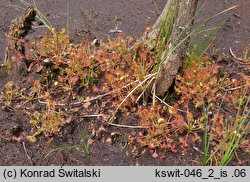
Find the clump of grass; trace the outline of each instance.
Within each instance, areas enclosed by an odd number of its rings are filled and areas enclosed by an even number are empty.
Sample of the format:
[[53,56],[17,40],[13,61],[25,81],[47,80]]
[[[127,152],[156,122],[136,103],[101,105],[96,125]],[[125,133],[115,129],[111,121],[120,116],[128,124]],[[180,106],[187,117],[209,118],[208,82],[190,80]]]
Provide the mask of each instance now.
[[[205,121],[204,136],[204,156],[203,163],[204,165],[213,164],[223,166],[228,165],[229,162],[233,159],[236,154],[237,150],[241,147],[241,144],[244,139],[249,131],[249,123],[250,125],[249,116],[249,106],[250,96],[248,96],[247,100],[244,105],[242,100],[239,104],[237,114],[235,118],[235,120],[231,121],[232,123],[226,120],[224,122],[225,126],[223,134],[223,137],[217,145],[213,146],[213,148],[211,151],[210,147],[212,144],[214,139],[216,139],[212,136],[215,135],[213,129],[216,124],[218,117],[218,113],[214,118],[211,128],[210,133],[208,130],[208,116],[207,116]],[[240,111],[243,109],[243,112]]]
[[159,69],[166,53],[169,49],[168,44],[169,43],[171,34],[173,30],[174,22],[175,17],[177,12],[177,8],[178,2],[171,4],[170,8],[166,15],[166,17],[164,17],[164,20],[161,27],[160,31],[159,31],[156,43],[157,61],[156,71],[159,71]]
[[[180,27],[184,30],[179,34],[175,40],[171,40],[171,42],[167,42],[169,41],[169,37],[171,34],[173,26],[173,22],[176,11],[176,4],[171,5],[174,8],[170,8],[170,11],[166,14],[166,18],[163,22],[163,24],[160,30],[159,35],[157,41],[156,51],[158,54],[158,59],[156,69],[157,73],[159,71],[162,64],[170,54],[174,52],[179,46],[183,44],[191,37],[198,35],[203,32],[209,31],[213,31],[211,35],[206,39],[202,39],[198,44],[196,43],[193,49],[193,52],[198,55],[201,56],[204,54],[214,40],[219,30],[221,29],[225,22],[225,20],[221,22],[220,26],[217,28],[206,28],[206,25],[221,15],[226,13],[238,7],[238,5],[233,6],[229,8],[219,12],[209,17],[204,21],[198,25],[194,28],[193,28],[191,32],[183,38],[181,40],[181,37],[186,29],[193,21],[194,17],[189,21],[185,27]],[[199,9],[197,13],[200,11]]]

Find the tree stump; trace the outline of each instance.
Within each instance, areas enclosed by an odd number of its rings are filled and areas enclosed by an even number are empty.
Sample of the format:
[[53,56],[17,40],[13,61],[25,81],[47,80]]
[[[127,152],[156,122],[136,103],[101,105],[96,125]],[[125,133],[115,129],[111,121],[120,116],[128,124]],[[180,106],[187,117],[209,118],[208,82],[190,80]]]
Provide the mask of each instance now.
[[183,56],[188,49],[189,43],[189,38],[190,37],[186,38],[191,31],[192,26],[192,22],[197,6],[198,0],[168,0],[166,4],[164,9],[154,25],[151,31],[144,35],[143,40],[144,44],[146,44],[150,49],[154,49],[154,46],[156,46],[157,38],[161,29],[164,20],[167,14],[170,10],[173,5],[177,5],[177,10],[174,19],[173,26],[168,43],[169,45],[174,46],[180,42],[177,41],[181,41],[185,39],[185,41],[181,44],[163,60],[159,70],[156,77],[155,82],[150,85],[146,93],[151,93],[151,90],[154,89],[157,96],[163,96],[172,84],[174,80],[175,76],[182,65],[183,61],[184,61]]
[[36,13],[35,9],[32,7],[28,7],[24,13],[24,14],[11,21],[11,26],[10,24],[9,30],[6,35],[7,39],[7,44],[4,63],[6,66],[8,70],[8,74],[13,76],[15,77],[20,74],[23,73],[27,72],[27,66],[25,62],[25,49],[24,42],[22,41],[31,29],[32,27],[32,23],[35,19]]

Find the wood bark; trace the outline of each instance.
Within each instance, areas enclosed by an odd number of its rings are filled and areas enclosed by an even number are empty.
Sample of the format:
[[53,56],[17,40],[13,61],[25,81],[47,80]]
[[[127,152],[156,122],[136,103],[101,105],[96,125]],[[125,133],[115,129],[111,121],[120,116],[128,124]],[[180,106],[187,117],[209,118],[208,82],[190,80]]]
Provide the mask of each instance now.
[[145,32],[141,40],[144,44],[152,50],[156,48],[155,47],[158,37],[160,30],[167,14],[171,7],[174,3],[179,3],[178,0],[167,0],[167,2],[162,12],[154,24],[149,32]]
[[36,13],[35,9],[32,7],[28,7],[24,13],[24,14],[20,16],[13,20],[12,21],[6,36],[7,36],[7,45],[6,49],[5,56],[4,64],[7,66],[9,74],[14,75],[14,77],[23,73],[26,71],[27,67],[25,63],[25,47],[23,41],[21,41],[27,34],[31,29],[32,25],[32,23],[35,19]]
[[[151,31],[144,36],[145,44],[152,48],[152,46],[156,45],[157,38],[165,17],[170,8],[172,4],[177,3],[177,9],[174,20],[173,28],[170,36],[170,40],[168,42],[172,47],[177,45],[180,41],[187,37],[187,35],[191,32],[192,24],[192,20],[194,17],[197,6],[198,0],[168,0],[162,13],[157,20],[153,27]],[[189,38],[187,38],[185,42],[179,46],[172,52],[166,57],[162,64],[156,77],[155,83],[154,83],[156,95],[163,96],[164,94],[169,88],[172,84],[174,80],[175,76],[178,72],[183,63],[183,59],[185,54],[188,49],[189,43]],[[149,89],[151,90],[153,86]]]

